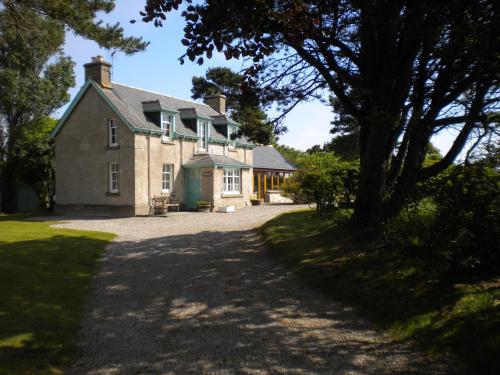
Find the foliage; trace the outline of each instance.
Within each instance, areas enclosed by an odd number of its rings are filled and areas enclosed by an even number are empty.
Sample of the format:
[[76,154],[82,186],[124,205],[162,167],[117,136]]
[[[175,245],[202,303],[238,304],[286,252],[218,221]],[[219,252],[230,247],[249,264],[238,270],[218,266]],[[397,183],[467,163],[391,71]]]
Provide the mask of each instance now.
[[[12,16],[11,12],[9,8],[0,12],[0,37],[2,48],[0,52],[0,120],[4,128],[5,141],[3,145],[2,176],[2,211],[11,212],[15,209],[15,195],[14,186],[22,171],[16,167],[15,161],[19,159],[20,144],[24,131],[30,127],[29,122],[33,126],[44,123],[43,119],[69,100],[68,89],[74,85],[75,81],[73,70],[73,63],[69,57],[63,55],[61,47],[64,42],[64,28],[60,23],[39,15],[29,10],[23,10],[22,16],[30,20],[30,26],[41,30],[34,34],[28,29],[18,27],[16,18]],[[39,133],[32,128],[31,132]]]
[[465,373],[491,375],[499,373],[499,364],[496,359],[500,346],[497,333],[500,329],[500,288],[498,282],[498,267],[495,275],[483,281],[468,279],[454,282],[446,278],[440,279],[436,277],[435,271],[418,257],[409,256],[398,249],[394,252],[374,247],[372,243],[362,240],[362,234],[346,222],[351,212],[340,210],[325,220],[310,211],[287,213],[267,222],[261,229],[270,253],[274,258],[302,277],[305,282],[331,296],[334,300],[349,304],[365,317],[398,341],[410,340],[428,353],[435,355],[437,362],[465,365]]
[[62,369],[68,366],[71,358],[74,354],[83,311],[83,306],[89,292],[92,275],[96,272],[98,260],[104,248],[115,235],[99,232],[86,232],[52,227],[55,221],[39,221],[20,216],[0,216],[0,312],[0,325],[2,329],[0,340],[0,374],[49,374],[62,373]]
[[[269,144],[273,138],[273,125],[268,121],[267,116],[261,107],[259,95],[257,89],[249,85],[242,75],[232,71],[231,69],[223,67],[217,67],[207,69],[205,77],[192,77],[192,99],[199,99],[211,95],[221,93],[227,97],[226,106],[227,111],[234,120],[242,124],[239,133],[239,137],[243,134],[247,136],[254,142],[264,144]],[[275,128],[277,133],[284,131],[284,129]]]
[[56,126],[57,120],[47,117],[43,117],[21,125],[19,130],[20,135],[14,149],[15,160],[13,162],[16,166],[18,172],[17,176],[21,181],[26,183],[33,187],[38,194],[39,200],[42,204],[42,208],[51,210],[54,202],[53,199],[55,192],[55,174],[54,165],[55,159],[53,139],[50,137],[50,133]]
[[357,182],[358,169],[355,164],[343,162],[331,153],[317,152],[313,152],[302,158],[300,168],[283,187],[285,193],[295,196],[295,201],[298,201],[297,196],[308,202],[315,202],[317,211],[320,216],[324,216],[326,211],[334,209],[340,206],[350,206],[355,195],[355,190]]
[[457,166],[441,177],[434,180],[430,186],[426,186],[423,194],[424,198],[417,199],[415,203],[395,218],[387,227],[388,236],[393,246],[420,257],[427,264],[444,277],[463,278],[468,275],[488,275],[500,269],[500,253],[498,247],[500,235],[500,172],[486,160],[467,166]]
[[[398,213],[412,187],[446,170],[461,152],[474,132],[492,133],[498,123],[499,88],[498,30],[500,26],[500,9],[495,0],[441,1],[363,1],[341,0],[333,2],[321,0],[303,1],[242,0],[238,1],[147,0],[142,19],[160,27],[168,12],[177,10],[182,3],[186,4],[182,14],[186,22],[183,42],[187,52],[181,57],[202,64],[205,57],[210,58],[216,51],[224,54],[227,59],[245,59],[252,62],[245,71],[250,81],[258,83],[265,99],[277,102],[288,111],[301,101],[320,96],[327,88],[339,103],[340,114],[351,117],[359,126],[360,176],[354,216],[359,224],[378,228],[388,218]],[[441,160],[429,166],[423,165],[430,137],[451,128],[458,129],[454,144]]]
[[46,20],[58,25],[58,28],[69,28],[78,35],[86,39],[95,40],[102,48],[119,50],[127,54],[132,54],[143,50],[150,44],[141,38],[125,37],[123,33],[123,28],[117,23],[113,25],[104,25],[101,20],[96,20],[98,13],[109,13],[115,8],[114,0],[39,0],[35,1],[15,0],[0,0],[0,4],[11,15],[13,24],[20,30],[31,35],[43,34],[47,32],[42,24],[32,21],[32,14],[42,15]]
[[300,167],[302,160],[306,153],[302,151],[289,146],[279,144],[275,143],[273,146],[286,160],[298,167]]

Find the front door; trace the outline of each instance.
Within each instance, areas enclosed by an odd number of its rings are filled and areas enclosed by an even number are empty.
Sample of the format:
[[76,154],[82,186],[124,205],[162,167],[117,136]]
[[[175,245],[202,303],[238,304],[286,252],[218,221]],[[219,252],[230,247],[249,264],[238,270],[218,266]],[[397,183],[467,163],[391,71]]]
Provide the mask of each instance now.
[[187,209],[196,209],[196,201],[201,200],[202,195],[201,192],[201,169],[186,169],[186,187],[187,197],[186,201]]

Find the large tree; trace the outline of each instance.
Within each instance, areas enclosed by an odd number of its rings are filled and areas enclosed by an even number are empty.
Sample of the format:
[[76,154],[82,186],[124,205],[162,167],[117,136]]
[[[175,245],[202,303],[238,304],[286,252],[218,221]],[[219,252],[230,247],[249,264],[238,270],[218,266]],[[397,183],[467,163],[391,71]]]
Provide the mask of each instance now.
[[[256,88],[249,85],[242,75],[233,71],[226,67],[208,68],[204,78],[196,76],[192,78],[192,99],[199,99],[211,95],[222,93],[227,97],[226,110],[234,120],[242,124],[240,133],[245,135],[255,142],[265,144],[269,144],[273,138],[273,127],[262,108],[258,92]],[[279,128],[275,128],[276,132],[281,132],[285,129]]]
[[118,23],[112,25],[108,24],[103,24],[102,20],[98,20],[97,16],[98,12],[109,13],[114,9],[115,4],[115,0],[0,0],[0,4],[8,11],[13,23],[20,29],[25,31],[29,31],[33,34],[43,31],[40,24],[31,22],[31,16],[27,16],[26,10],[50,20],[54,21],[65,28],[71,30],[81,37],[95,41],[102,47],[109,49],[115,49],[130,54],[144,50],[149,44],[140,38],[124,36],[123,29]]
[[2,126],[2,139],[4,143],[0,145],[3,157],[0,161],[1,172],[2,204],[2,211],[9,212],[15,211],[15,185],[23,166],[16,163],[19,159],[19,145],[22,139],[27,139],[23,133],[27,129],[24,124],[49,115],[69,100],[68,89],[74,85],[73,63],[69,57],[62,55],[62,45],[64,41],[64,28],[59,22],[48,19],[28,9],[22,10],[22,17],[29,20],[31,26],[37,28],[38,32],[33,34],[29,29],[19,28],[16,20],[9,9],[4,9],[0,14],[0,122]]
[[[491,113],[498,110],[499,97],[500,3],[495,0],[425,0],[419,1],[397,0],[240,0],[206,0],[195,5],[191,0],[147,0],[142,16],[144,21],[161,25],[166,13],[179,7],[182,2],[187,4],[182,14],[186,22],[183,44],[188,48],[184,57],[202,64],[204,56],[211,57],[215,50],[225,53],[226,58],[244,58],[250,61],[246,74],[257,78],[270,97],[292,107],[295,103],[315,95],[326,89],[338,100],[344,113],[354,118],[359,124],[359,144],[361,169],[354,218],[363,225],[377,227],[399,210],[412,186],[444,171],[460,153],[476,129],[491,131]],[[430,137],[453,126],[457,132],[454,143],[442,160],[429,166],[423,164]]]

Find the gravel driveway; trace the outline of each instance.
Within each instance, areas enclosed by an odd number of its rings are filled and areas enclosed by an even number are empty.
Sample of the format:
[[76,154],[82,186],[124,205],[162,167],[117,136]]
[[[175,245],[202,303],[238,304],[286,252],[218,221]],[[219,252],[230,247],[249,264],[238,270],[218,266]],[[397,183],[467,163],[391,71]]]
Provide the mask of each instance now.
[[426,362],[421,355],[410,346],[391,342],[384,336],[376,332],[351,309],[329,300],[317,292],[302,285],[299,280],[267,257],[254,228],[280,213],[298,208],[287,206],[246,207],[230,214],[212,213],[178,213],[168,217],[103,219],[77,219],[64,223],[65,227],[115,232],[120,236],[108,247],[99,272],[94,281],[95,290],[88,305],[80,342],[81,355],[67,373],[74,374],[421,374],[445,373],[437,366]]

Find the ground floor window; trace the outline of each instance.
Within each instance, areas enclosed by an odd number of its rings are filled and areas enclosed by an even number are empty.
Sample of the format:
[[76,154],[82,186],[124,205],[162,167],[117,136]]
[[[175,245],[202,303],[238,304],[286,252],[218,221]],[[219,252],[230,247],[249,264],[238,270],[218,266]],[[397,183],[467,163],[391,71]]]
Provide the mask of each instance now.
[[224,169],[224,193],[235,194],[239,194],[240,192],[240,170],[236,168],[226,168],[228,169]]
[[162,192],[171,192],[172,190],[172,185],[173,165],[171,164],[163,164],[162,169]]
[[109,191],[112,193],[118,193],[119,191],[119,164],[117,163],[110,163],[109,166]]

